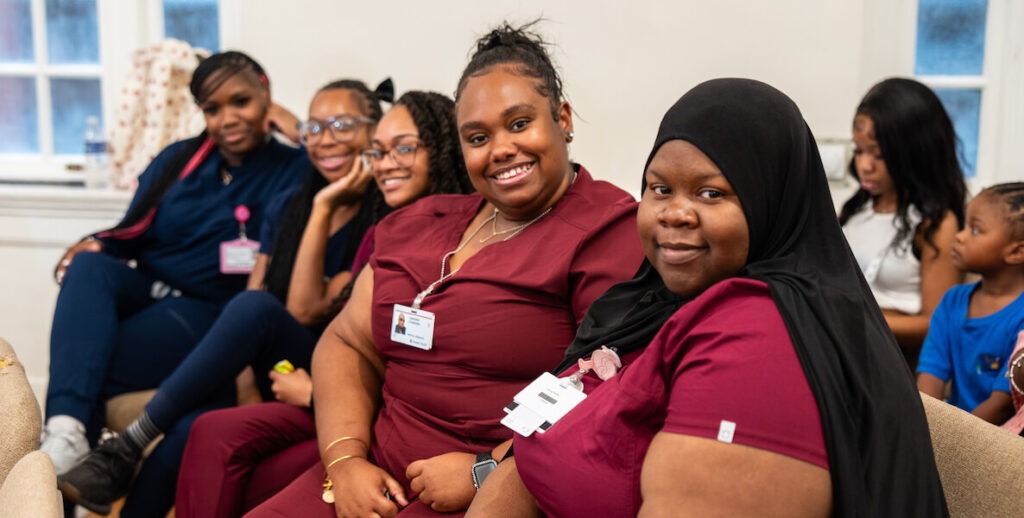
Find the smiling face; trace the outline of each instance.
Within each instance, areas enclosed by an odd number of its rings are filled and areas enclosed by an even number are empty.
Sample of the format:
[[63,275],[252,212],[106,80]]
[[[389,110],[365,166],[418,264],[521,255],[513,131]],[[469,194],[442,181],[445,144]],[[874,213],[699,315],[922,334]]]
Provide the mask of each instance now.
[[[430,188],[429,159],[430,150],[423,145],[419,138],[419,132],[408,109],[401,105],[396,105],[379,122],[371,147],[385,152],[384,158],[373,166],[373,173],[377,184],[388,206],[394,208],[402,207],[429,193]],[[392,151],[398,146],[417,146],[411,165],[403,166],[395,162]]]
[[878,197],[875,206],[881,205],[883,210],[892,205],[891,210],[896,211],[896,190],[877,140],[873,120],[868,115],[858,114],[854,120],[852,137],[855,145],[854,154],[854,163],[862,188],[874,197]]
[[717,166],[700,150],[687,141],[671,140],[662,145],[655,154],[645,174],[647,186],[642,195],[637,216],[638,229],[647,258],[661,276],[669,290],[678,295],[694,297],[716,282],[734,276],[745,266],[749,251],[749,230],[738,196]]
[[557,109],[558,120],[553,116],[550,100],[538,92],[536,79],[514,73],[506,66],[499,65],[480,75],[468,79],[460,97],[456,110],[460,139],[470,179],[476,189],[509,220],[530,220],[558,201],[570,184],[574,173],[568,157],[567,137],[572,128],[571,111],[567,103],[561,103]]
[[[344,142],[338,140],[332,131],[325,129],[321,137],[306,148],[311,161],[320,174],[331,183],[347,175],[363,150],[367,148],[372,127],[362,124],[356,131],[352,139]],[[366,116],[360,109],[358,100],[353,92],[347,89],[334,88],[320,91],[314,96],[309,109],[309,118],[324,121],[333,117],[338,118],[345,116],[358,117]]]
[[262,144],[266,136],[263,128],[263,124],[270,102],[269,90],[259,82],[254,73],[247,71],[242,71],[228,78],[201,103],[200,107],[204,116],[208,133],[227,162],[232,166],[240,164],[244,155]]

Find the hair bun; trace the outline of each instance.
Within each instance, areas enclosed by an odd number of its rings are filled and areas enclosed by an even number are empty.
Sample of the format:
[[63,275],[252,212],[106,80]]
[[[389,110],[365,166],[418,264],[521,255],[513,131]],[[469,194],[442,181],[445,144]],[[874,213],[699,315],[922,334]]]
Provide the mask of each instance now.
[[395,95],[394,85],[392,79],[389,77],[378,84],[374,91],[374,95],[380,100],[392,104],[394,103]]

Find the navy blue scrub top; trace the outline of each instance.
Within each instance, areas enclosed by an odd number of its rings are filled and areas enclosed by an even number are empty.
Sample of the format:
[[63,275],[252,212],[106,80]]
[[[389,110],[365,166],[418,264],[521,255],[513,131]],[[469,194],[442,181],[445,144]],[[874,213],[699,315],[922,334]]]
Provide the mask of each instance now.
[[[267,206],[274,197],[300,183],[312,167],[304,150],[293,148],[271,139],[264,145],[246,156],[238,167],[229,167],[216,149],[186,178],[176,181],[168,190],[158,207],[152,225],[140,236],[131,240],[104,239],[104,250],[116,256],[137,261],[138,269],[161,280],[186,295],[216,302],[224,302],[246,287],[247,274],[220,274],[220,243],[239,238],[240,227],[233,213],[238,205],[245,205],[252,214],[245,227],[247,239],[258,240]],[[187,141],[181,141],[170,145],[153,160],[139,179],[139,185],[131,205],[135,204]],[[225,169],[232,178],[228,185],[224,185],[220,169]]]
[[[299,194],[302,186],[297,186],[292,189],[279,195],[271,201],[268,207],[260,236],[260,253],[273,255],[276,240],[278,235],[280,223],[293,198]],[[353,221],[350,221],[329,236],[325,248],[323,277],[328,280],[338,274],[351,268],[351,260],[346,264],[342,262],[352,233]],[[319,174],[314,169],[308,174]],[[298,230],[294,229],[290,231],[296,232]]]

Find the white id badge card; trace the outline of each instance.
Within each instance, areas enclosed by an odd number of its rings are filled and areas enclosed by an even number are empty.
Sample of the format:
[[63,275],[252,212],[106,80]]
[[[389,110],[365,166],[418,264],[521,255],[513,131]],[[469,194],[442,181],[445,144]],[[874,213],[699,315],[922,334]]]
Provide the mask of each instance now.
[[431,312],[402,305],[395,303],[391,325],[391,340],[395,342],[430,351],[432,344],[435,316]]
[[572,385],[569,378],[559,378],[549,373],[545,372],[516,395],[511,403],[504,409],[509,414],[500,422],[523,436],[529,436],[535,431],[541,433],[546,431],[572,409],[585,399],[586,395]]
[[247,274],[251,273],[255,265],[260,245],[258,241],[237,239],[220,243],[220,272],[226,274]]

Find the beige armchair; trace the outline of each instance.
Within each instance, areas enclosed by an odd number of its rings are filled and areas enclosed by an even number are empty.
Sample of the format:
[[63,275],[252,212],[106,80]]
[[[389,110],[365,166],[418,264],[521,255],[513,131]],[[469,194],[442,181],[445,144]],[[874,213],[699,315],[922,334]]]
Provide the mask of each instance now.
[[1024,511],[1024,438],[988,423],[958,408],[921,393],[927,417],[936,461],[951,517],[1002,517],[1021,516]]
[[59,493],[56,488],[56,477],[52,463],[46,454],[38,451],[42,422],[40,409],[26,377],[25,371],[9,343],[0,338],[0,410],[4,415],[0,419],[0,435],[3,439],[0,451],[0,516],[16,518],[21,517],[43,518],[64,516]]

